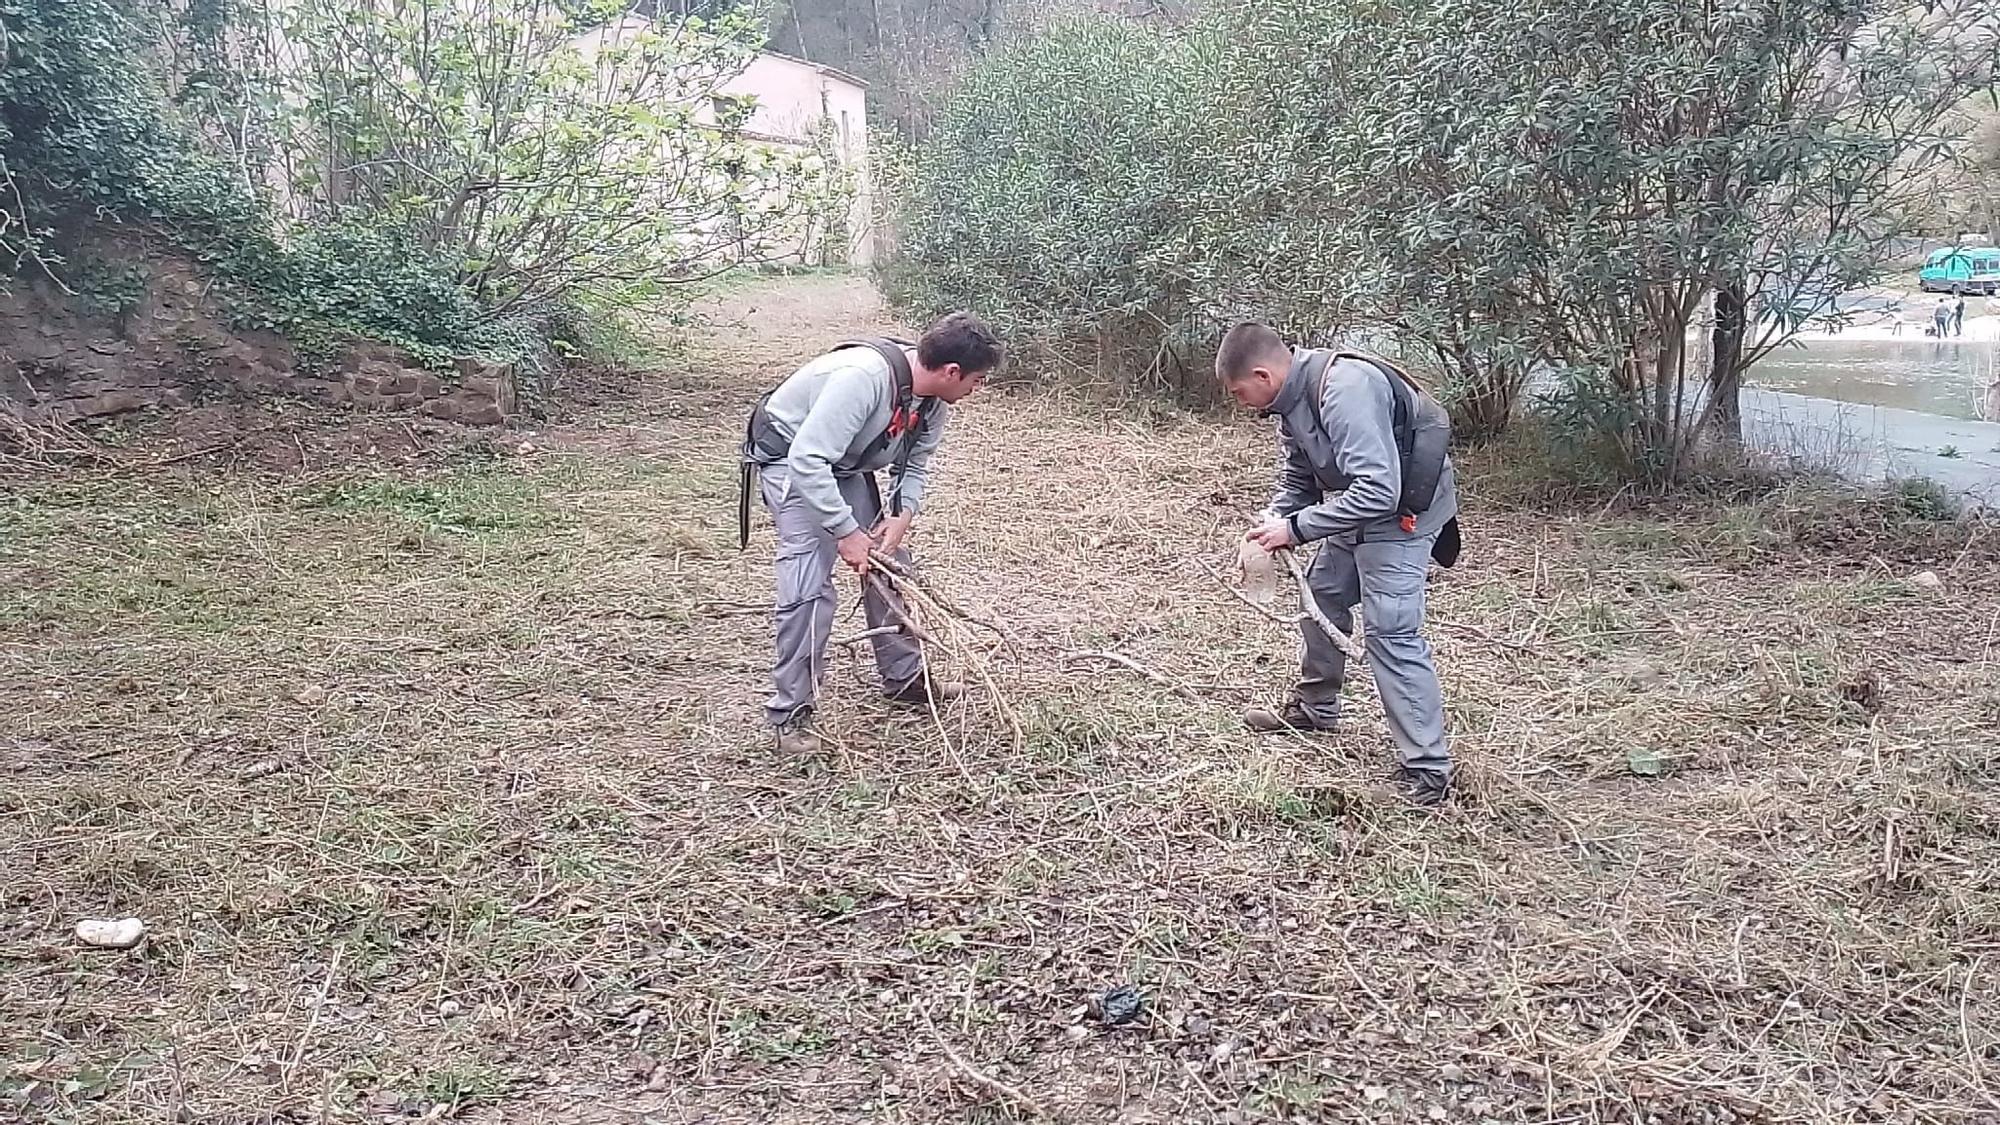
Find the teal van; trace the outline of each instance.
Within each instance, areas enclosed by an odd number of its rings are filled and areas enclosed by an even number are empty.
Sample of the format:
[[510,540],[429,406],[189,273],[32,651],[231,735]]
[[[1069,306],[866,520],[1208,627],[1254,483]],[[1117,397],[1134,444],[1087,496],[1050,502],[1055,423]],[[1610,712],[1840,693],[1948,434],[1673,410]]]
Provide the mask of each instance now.
[[1931,252],[1919,274],[1920,288],[1926,292],[1991,295],[2000,292],[2000,249],[1984,248],[1946,248]]

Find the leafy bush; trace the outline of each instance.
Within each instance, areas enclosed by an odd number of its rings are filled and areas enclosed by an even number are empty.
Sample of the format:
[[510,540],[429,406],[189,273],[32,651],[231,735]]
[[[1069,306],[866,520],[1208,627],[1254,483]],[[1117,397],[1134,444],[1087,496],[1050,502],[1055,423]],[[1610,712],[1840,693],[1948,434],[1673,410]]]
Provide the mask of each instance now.
[[1004,50],[961,84],[907,181],[895,294],[918,310],[975,304],[1030,340],[1139,342],[1108,357],[1143,383],[1167,355],[1190,353],[1229,316],[1254,313],[1310,343],[1360,335],[1438,374],[1463,430],[1488,435],[1506,427],[1533,370],[1557,372],[1559,426],[1629,477],[1669,484],[1703,460],[1707,436],[1732,437],[1740,372],[1882,263],[1924,177],[1951,152],[1951,115],[1967,90],[1992,81],[2000,14],[1988,0],[1939,0],[1916,9],[1887,0],[1801,6],[1782,0],[1689,6],[1673,0],[1220,0],[1178,38],[1103,19],[1070,21]]
[[623,309],[649,301],[665,286],[728,262],[749,262],[809,248],[829,213],[844,210],[839,172],[820,147],[777,148],[742,134],[753,105],[719,92],[748,62],[762,31],[744,15],[675,25],[625,17],[629,4],[592,0],[461,0],[448,5],[302,4],[270,7],[287,47],[260,78],[278,93],[272,123],[285,164],[282,195],[293,214],[307,221],[353,216],[406,232],[413,243],[451,262],[463,284],[496,316],[574,298]]
[[998,52],[969,74],[911,159],[900,193],[900,252],[884,274],[892,299],[921,316],[974,305],[1020,346],[1039,347],[1125,380],[1186,390],[1210,380],[1190,363],[1192,349],[1207,335],[1195,273],[1204,244],[1198,186],[1212,167],[1204,144],[1215,125],[1200,94],[1218,59],[1211,40],[1200,34],[1170,35],[1104,16],[1060,20],[1043,33]]
[[29,271],[83,294],[92,307],[113,314],[130,302],[129,285],[65,262],[97,227],[124,227],[188,250],[215,274],[238,322],[282,331],[318,358],[356,335],[391,342],[434,364],[467,352],[547,368],[566,347],[604,335],[565,327],[613,318],[719,266],[827,243],[830,218],[851,206],[853,186],[823,143],[793,152],[747,138],[741,128],[751,106],[710,100],[747,61],[755,31],[742,17],[662,25],[622,18],[629,5],[598,0],[475,0],[447,5],[274,3],[267,0],[64,0],[0,0],[0,280]]
[[166,227],[187,243],[204,249],[238,242],[259,229],[265,214],[258,200],[223,161],[202,150],[175,122],[154,74],[135,50],[137,25],[130,5],[119,0],[68,0],[60,5],[23,0],[0,0],[0,181],[0,248],[15,267],[51,274],[62,262],[56,239],[67,228],[99,216]]

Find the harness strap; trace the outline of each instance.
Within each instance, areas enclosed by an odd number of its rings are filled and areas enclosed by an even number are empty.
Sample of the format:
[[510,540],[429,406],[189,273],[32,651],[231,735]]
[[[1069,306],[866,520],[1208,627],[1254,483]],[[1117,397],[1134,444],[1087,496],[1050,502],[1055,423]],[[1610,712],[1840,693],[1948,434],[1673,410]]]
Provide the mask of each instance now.
[[1332,364],[1342,359],[1352,359],[1369,365],[1388,378],[1392,395],[1392,430],[1398,453],[1402,486],[1398,501],[1400,514],[1407,523],[1430,508],[1448,454],[1449,432],[1448,416],[1439,424],[1420,426],[1418,417],[1426,392],[1406,373],[1388,361],[1365,353],[1313,350],[1308,357],[1301,372],[1308,381],[1311,416],[1325,438],[1324,420],[1320,416],[1324,375]]
[[[832,351],[856,347],[872,348],[891,369],[892,383],[889,426],[870,447],[871,455],[893,441],[897,443],[892,464],[896,487],[890,499],[891,515],[901,515],[901,484],[918,444],[935,416],[936,398],[914,396],[913,373],[906,350],[911,343],[892,337],[868,337],[840,342]],[[789,443],[771,423],[767,405],[775,389],[762,395],[748,418],[741,453],[741,477],[738,508],[739,549],[747,549],[750,524],[750,500],[754,477],[760,467],[782,461],[789,455]]]

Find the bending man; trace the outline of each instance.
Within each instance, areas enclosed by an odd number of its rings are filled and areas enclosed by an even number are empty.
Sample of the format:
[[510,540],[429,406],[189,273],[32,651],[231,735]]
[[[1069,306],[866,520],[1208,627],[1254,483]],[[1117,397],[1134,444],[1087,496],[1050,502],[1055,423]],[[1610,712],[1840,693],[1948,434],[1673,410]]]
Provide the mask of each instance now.
[[[1400,747],[1399,779],[1409,799],[1424,807],[1440,804],[1448,796],[1451,770],[1439,681],[1428,642],[1422,634],[1426,577],[1433,554],[1447,567],[1457,560],[1455,473],[1445,449],[1450,427],[1442,407],[1386,362],[1353,354],[1290,348],[1269,326],[1246,322],[1226,334],[1217,357],[1218,377],[1238,404],[1278,418],[1284,453],[1276,495],[1264,520],[1245,537],[1269,552],[1318,541],[1322,546],[1306,576],[1311,595],[1333,626],[1350,631],[1354,604],[1363,607],[1366,649],[1390,729]],[[1244,720],[1256,730],[1331,731],[1337,722],[1346,668],[1346,655],[1316,622],[1302,622],[1306,650],[1297,687],[1280,712],[1252,708]]]
[[[815,754],[822,747],[812,719],[837,604],[832,576],[837,558],[864,578],[864,610],[870,629],[894,626],[902,609],[899,597],[882,580],[868,581],[871,549],[908,563],[903,542],[924,500],[930,462],[943,437],[949,405],[970,395],[1001,362],[1003,352],[992,330],[971,313],[959,311],[934,323],[915,345],[885,338],[853,341],[808,362],[769,394],[752,415],[745,439],[741,531],[747,544],[749,490],[753,476],[777,529],[774,688],[764,710],[784,753]],[[871,638],[885,690],[890,700],[920,707],[957,696],[958,688],[931,679],[916,640],[900,632]],[[875,473],[890,469],[887,512]]]

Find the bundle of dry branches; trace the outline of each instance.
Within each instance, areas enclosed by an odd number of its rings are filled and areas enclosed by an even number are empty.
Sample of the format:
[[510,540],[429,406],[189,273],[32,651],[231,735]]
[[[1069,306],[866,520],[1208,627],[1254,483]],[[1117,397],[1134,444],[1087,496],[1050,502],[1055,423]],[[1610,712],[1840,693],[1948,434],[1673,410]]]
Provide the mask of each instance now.
[[0,466],[47,467],[62,463],[105,461],[105,456],[94,441],[73,426],[57,420],[31,420],[10,403],[0,400]]

